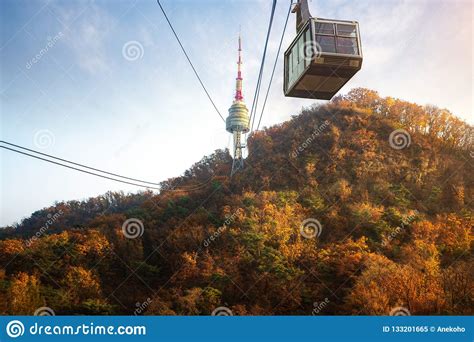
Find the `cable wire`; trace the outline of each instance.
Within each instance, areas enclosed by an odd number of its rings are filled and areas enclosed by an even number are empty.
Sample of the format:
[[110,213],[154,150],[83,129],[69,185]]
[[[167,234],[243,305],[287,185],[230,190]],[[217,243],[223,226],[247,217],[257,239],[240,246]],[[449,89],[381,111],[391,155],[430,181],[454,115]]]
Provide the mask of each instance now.
[[157,0],[157,2],[165,18],[181,48],[183,52],[194,72],[202,87],[211,103],[222,120],[225,122],[225,120],[218,109],[202,81],[194,66],[185,49],[180,40],[169,19],[166,13],[159,0]]
[[[134,178],[122,176],[117,174],[105,171],[98,169],[57,157],[44,153],[15,144],[0,140],[0,142],[12,146],[41,155],[75,165],[88,169],[96,171],[118,177],[134,181],[156,185],[160,186],[160,188],[152,187],[135,183],[123,181],[116,179],[96,174],[97,173],[86,171],[66,165],[52,161],[13,149],[4,146],[0,146],[2,148],[29,156],[55,164],[61,166],[70,168],[78,171],[85,172],[89,174],[94,175],[108,179],[113,180],[132,185],[163,191],[161,187],[162,184],[158,183],[149,182],[141,180]],[[181,192],[194,191],[199,190],[208,185],[215,177],[210,177],[207,181],[201,184],[187,186],[179,188],[166,189],[165,191]]]
[[251,110],[250,120],[252,120],[251,128],[250,132],[252,132],[254,124],[255,118],[254,111],[256,114],[256,108],[257,110],[259,92],[260,92],[261,81],[263,73],[264,66],[266,54],[269,38],[271,31],[277,0],[273,0],[272,8],[271,13],[268,29],[263,53],[262,58],[259,74],[256,88],[255,93]]
[[0,143],[2,143],[31,152],[45,156],[54,159],[58,160],[84,168],[103,173],[117,177],[143,183],[160,186],[160,183],[156,183],[142,180],[134,178],[124,176],[110,172],[95,168],[78,163],[68,160],[57,157],[44,153],[15,144],[0,140]]
[[4,146],[0,146],[0,148],[2,148],[18,153],[31,157],[51,163],[71,169],[99,177],[107,179],[114,181],[145,188],[149,189],[162,190],[159,188],[155,187],[147,186],[140,184],[130,182],[114,178],[102,175],[92,172],[67,165],[34,155],[24,152],[11,148]]
[[267,90],[264,102],[262,108],[260,116],[256,130],[258,131],[267,101],[268,97],[275,71],[279,56],[282,44],[287,26],[291,10],[293,4],[291,2],[290,4],[285,22],[282,34],[279,45],[272,72]]

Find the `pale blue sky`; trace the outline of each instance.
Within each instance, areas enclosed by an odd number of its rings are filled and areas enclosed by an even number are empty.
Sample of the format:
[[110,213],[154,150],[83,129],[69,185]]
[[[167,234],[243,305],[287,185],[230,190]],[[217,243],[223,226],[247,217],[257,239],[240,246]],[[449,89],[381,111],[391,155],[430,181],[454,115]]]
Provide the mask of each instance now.
[[[2,139],[64,158],[125,175],[157,182],[180,174],[192,164],[216,149],[230,147],[230,137],[205,96],[180,50],[155,1],[35,1],[3,0],[0,4],[0,101]],[[364,57],[363,69],[343,88],[342,93],[359,86],[376,89],[384,96],[393,96],[424,104],[431,103],[448,109],[472,124],[472,1],[449,1],[312,0],[310,4],[312,15],[320,17],[359,20]],[[227,115],[234,89],[237,35],[241,24],[243,44],[244,97],[250,107],[272,1],[180,1],[162,0],[163,5],[222,114]],[[137,191],[137,188],[79,173],[6,151],[1,149],[1,225],[11,224],[39,209],[62,200],[82,199],[112,190]],[[262,124],[267,126],[287,120],[304,106],[312,104],[312,100],[284,98],[282,91],[282,61],[281,57]],[[263,85],[265,91],[289,2],[280,0],[277,7]],[[138,41],[143,48],[141,57],[133,61],[125,59],[121,49],[129,41]],[[285,50],[295,32],[292,14],[284,43]]]

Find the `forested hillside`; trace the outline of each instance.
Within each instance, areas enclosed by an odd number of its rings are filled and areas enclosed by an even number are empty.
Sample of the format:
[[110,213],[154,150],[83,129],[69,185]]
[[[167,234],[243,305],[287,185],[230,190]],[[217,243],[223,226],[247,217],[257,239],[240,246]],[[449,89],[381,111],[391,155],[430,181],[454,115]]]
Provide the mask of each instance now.
[[473,251],[474,129],[447,111],[431,106],[423,106],[392,98],[381,98],[375,91],[355,89],[327,104],[303,109],[289,121],[255,133],[250,137],[245,168],[230,179],[231,158],[228,152],[219,150],[194,165],[181,176],[162,182],[162,192],[110,193],[84,201],[61,202],[36,212],[15,226],[0,229],[0,314],[30,314],[45,306],[58,314],[210,315],[216,308],[225,307],[235,315],[386,315],[396,308],[406,309],[413,315],[465,315],[474,313]]

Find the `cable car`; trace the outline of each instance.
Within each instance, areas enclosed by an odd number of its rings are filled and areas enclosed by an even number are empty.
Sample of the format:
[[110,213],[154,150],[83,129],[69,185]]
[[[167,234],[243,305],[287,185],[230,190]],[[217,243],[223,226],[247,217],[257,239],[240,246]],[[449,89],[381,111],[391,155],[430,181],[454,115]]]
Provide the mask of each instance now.
[[310,16],[308,7],[307,0],[299,0],[292,12],[297,12],[297,35],[284,54],[284,96],[293,97],[329,100],[361,69],[363,59],[358,22],[354,21],[314,18]]

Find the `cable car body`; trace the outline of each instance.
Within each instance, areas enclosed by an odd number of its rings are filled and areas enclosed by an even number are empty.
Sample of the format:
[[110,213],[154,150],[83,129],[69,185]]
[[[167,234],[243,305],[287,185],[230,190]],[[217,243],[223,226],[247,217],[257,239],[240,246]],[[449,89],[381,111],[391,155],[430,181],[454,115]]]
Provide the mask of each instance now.
[[[303,17],[300,12],[297,24],[298,34],[284,54],[284,96],[303,98],[330,100],[361,68],[363,59],[358,22],[354,21],[326,19],[310,17],[306,0],[298,2],[298,4],[306,5],[306,15],[303,11]],[[305,14],[308,18],[304,22]]]

